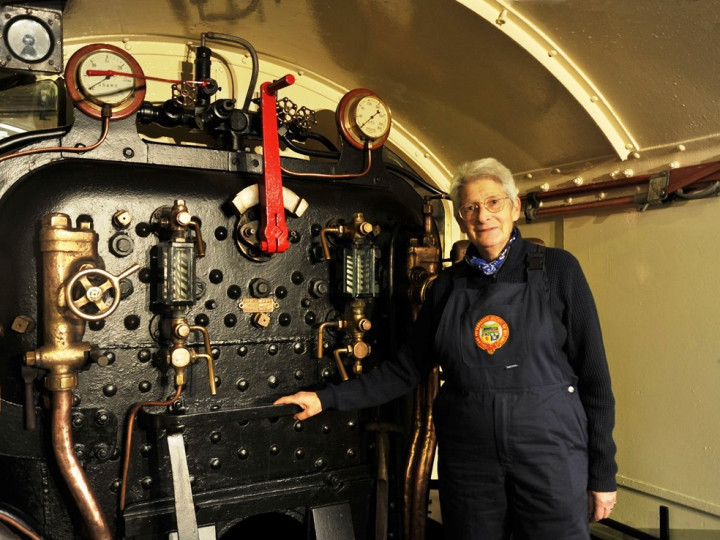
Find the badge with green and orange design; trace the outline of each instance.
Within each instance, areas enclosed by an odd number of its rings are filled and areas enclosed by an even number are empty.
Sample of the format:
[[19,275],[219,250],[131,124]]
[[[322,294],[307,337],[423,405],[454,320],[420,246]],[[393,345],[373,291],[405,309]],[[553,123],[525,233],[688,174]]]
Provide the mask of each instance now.
[[487,315],[479,320],[476,324],[474,330],[474,338],[477,345],[491,355],[505,344],[509,335],[509,327],[505,320],[498,316],[494,315]]

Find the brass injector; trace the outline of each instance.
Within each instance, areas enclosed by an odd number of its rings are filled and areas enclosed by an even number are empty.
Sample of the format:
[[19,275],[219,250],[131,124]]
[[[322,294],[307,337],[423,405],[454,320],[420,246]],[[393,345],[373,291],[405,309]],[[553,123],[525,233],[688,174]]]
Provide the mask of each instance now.
[[324,330],[330,326],[347,331],[351,336],[351,343],[346,346],[335,349],[333,353],[342,380],[349,379],[342,357],[349,356],[354,359],[353,366],[353,373],[358,374],[362,373],[363,367],[362,361],[371,354],[371,346],[364,341],[365,333],[371,329],[372,323],[366,314],[369,304],[368,299],[378,294],[375,273],[375,262],[377,258],[377,249],[372,239],[380,233],[380,227],[365,220],[363,213],[357,212],[349,225],[339,223],[322,229],[320,235],[324,258],[331,260],[328,234],[334,234],[351,242],[341,247],[340,278],[341,293],[352,298],[347,304],[342,318],[335,321],[328,321],[320,324],[318,328],[318,341],[317,358],[322,358],[324,346]]
[[[156,297],[163,310],[163,319],[160,329],[164,343],[166,363],[174,368],[176,386],[181,387],[187,383],[186,371],[189,365],[202,358],[207,362],[210,391],[212,395],[216,394],[214,367],[209,334],[204,326],[189,324],[186,317],[188,309],[196,303],[196,275],[195,266],[196,258],[204,257],[205,249],[202,239],[199,219],[191,215],[183,200],[176,200],[172,207],[165,206],[156,209],[151,218],[151,224],[163,239],[158,245],[158,255],[157,259],[159,274]],[[188,338],[192,332],[199,332],[203,338],[204,352],[198,352],[188,346]],[[195,235],[190,234],[191,229]]]
[[424,301],[428,289],[440,271],[441,251],[439,238],[433,231],[432,207],[430,201],[433,197],[425,196],[423,207],[423,233],[420,239],[412,238],[409,245],[406,270],[410,281],[408,293],[411,304],[411,316],[415,320]]
[[44,369],[49,372],[45,379],[45,386],[52,394],[52,442],[59,467],[78,506],[91,538],[111,539],[110,531],[101,510],[75,454],[72,436],[71,411],[73,400],[72,390],[78,386],[78,372],[87,362],[91,354],[92,344],[82,340],[86,320],[98,320],[109,316],[116,308],[120,300],[119,280],[138,270],[140,266],[134,265],[117,277],[98,267],[98,238],[90,220],[79,221],[77,228],[73,229],[68,214],[54,213],[43,217],[40,233],[40,250],[42,254],[43,294],[43,345],[25,355],[25,365]]

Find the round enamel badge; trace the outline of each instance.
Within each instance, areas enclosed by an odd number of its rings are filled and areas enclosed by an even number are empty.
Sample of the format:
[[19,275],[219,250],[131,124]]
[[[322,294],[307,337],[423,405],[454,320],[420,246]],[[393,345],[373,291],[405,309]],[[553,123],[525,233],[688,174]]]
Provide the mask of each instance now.
[[479,320],[475,325],[474,334],[475,341],[478,346],[490,354],[494,354],[494,352],[505,344],[509,335],[509,328],[507,323],[501,317],[494,315],[488,315]]

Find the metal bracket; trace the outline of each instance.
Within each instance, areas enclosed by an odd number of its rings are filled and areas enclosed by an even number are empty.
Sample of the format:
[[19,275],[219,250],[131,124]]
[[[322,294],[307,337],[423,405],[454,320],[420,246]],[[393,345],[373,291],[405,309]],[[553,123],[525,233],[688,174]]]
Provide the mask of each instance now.
[[339,504],[312,508],[312,513],[316,537],[317,540],[355,540],[352,518],[351,508],[348,503]]
[[670,180],[670,171],[668,170],[654,175],[649,178],[648,189],[647,193],[636,196],[636,201],[640,206],[640,211],[644,211],[650,206],[659,206],[667,197],[667,190]]
[[175,510],[177,527],[178,531],[177,540],[200,540],[196,518],[193,498],[190,481],[183,436],[180,432],[168,434],[167,439],[172,472]]

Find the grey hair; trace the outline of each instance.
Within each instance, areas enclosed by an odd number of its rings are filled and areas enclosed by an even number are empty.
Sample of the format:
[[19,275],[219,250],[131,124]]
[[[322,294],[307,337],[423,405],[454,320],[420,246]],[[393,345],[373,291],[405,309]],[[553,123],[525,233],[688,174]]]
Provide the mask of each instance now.
[[518,195],[519,191],[510,170],[494,158],[485,158],[478,160],[465,162],[459,166],[456,174],[453,179],[450,190],[450,197],[455,208],[459,208],[461,202],[461,192],[463,187],[476,180],[483,178],[490,178],[497,181],[502,185],[502,189],[513,202]]

